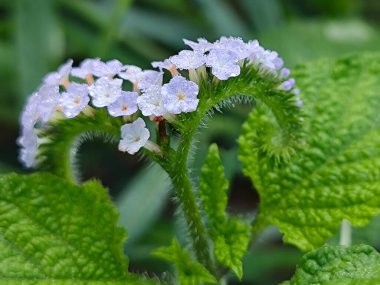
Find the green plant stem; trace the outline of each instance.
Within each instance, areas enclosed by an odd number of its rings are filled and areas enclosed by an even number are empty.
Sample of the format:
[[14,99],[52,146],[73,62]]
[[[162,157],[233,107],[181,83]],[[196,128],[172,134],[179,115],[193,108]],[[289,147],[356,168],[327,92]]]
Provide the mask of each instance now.
[[343,246],[350,246],[351,244],[351,225],[349,221],[347,220],[343,220],[340,229],[340,239],[339,244]]
[[[288,130],[293,127],[283,108],[284,100],[283,94],[279,95],[274,91],[269,83],[256,78],[255,74],[249,74],[256,80],[240,80],[236,77],[228,82],[221,82],[216,85],[210,81],[205,81],[199,93],[201,98],[196,112],[179,115],[177,120],[172,124],[181,132],[181,139],[176,150],[169,147],[165,149],[163,158],[149,152],[151,158],[161,165],[169,175],[171,179],[184,213],[185,219],[189,229],[197,259],[207,267],[211,272],[215,272],[216,268],[212,261],[207,232],[201,216],[199,207],[196,201],[195,191],[192,185],[187,165],[190,147],[196,133],[202,121],[212,109],[223,101],[228,100],[237,95],[244,95],[253,99],[257,102],[264,104],[269,108],[281,128]],[[252,231],[254,237],[266,226],[260,222]],[[288,143],[295,137],[290,137]]]

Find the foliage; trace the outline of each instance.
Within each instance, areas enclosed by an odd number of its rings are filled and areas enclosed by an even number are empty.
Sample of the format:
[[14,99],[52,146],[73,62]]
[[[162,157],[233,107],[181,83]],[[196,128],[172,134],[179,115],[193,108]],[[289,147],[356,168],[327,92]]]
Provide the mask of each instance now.
[[380,280],[380,272],[379,268],[380,258],[380,254],[372,247],[365,245],[357,245],[352,247],[332,246],[325,246],[319,249],[306,254],[299,265],[295,274],[291,281],[283,283],[288,285],[307,284],[378,284]]
[[0,177],[1,216],[0,229],[0,279],[2,284],[95,284],[155,284],[127,273],[128,260],[123,256],[122,245],[126,237],[125,231],[116,226],[118,214],[112,205],[105,189],[96,181],[89,181],[81,186],[77,186],[50,174],[42,173],[26,176],[11,174]]
[[[0,173],[22,171],[16,161],[14,141],[17,131],[17,116],[26,97],[45,74],[65,58],[81,59],[85,57],[118,58],[129,63],[147,67],[151,60],[163,59],[183,46],[179,39],[202,37],[213,39],[225,34],[251,39],[253,34],[266,46],[278,51],[289,66],[300,64],[294,71],[304,104],[301,113],[295,106],[294,98],[275,89],[273,83],[244,67],[240,79],[216,84],[210,80],[201,82],[202,103],[198,113],[182,115],[167,129],[171,141],[163,159],[146,151],[143,156],[161,165],[141,170],[145,158],[136,166],[138,160],[111,152],[119,136],[119,128],[124,122],[100,112],[70,120],[58,121],[39,135],[44,138],[39,154],[41,169],[57,175],[37,174],[29,176],[9,175],[0,177],[0,284],[159,284],[238,283],[237,278],[248,284],[274,284],[285,279],[301,254],[296,248],[277,246],[280,235],[272,227],[263,231],[268,224],[276,224],[284,235],[284,240],[308,251],[327,243],[333,244],[305,254],[294,277],[287,284],[380,284],[378,252],[368,246],[336,247],[338,227],[342,219],[349,219],[353,224],[353,243],[368,243],[379,249],[379,215],[365,229],[361,228],[379,213],[378,131],[379,119],[376,113],[379,106],[379,58],[375,53],[334,59],[344,53],[378,50],[380,33],[363,18],[363,10],[377,22],[379,5],[375,0],[362,3],[358,0],[338,1],[222,0],[218,1],[144,0],[97,0],[35,0],[32,5],[26,1],[0,1],[0,120],[1,128]],[[109,200],[107,191],[95,181],[80,183],[93,176],[100,177],[110,188],[121,217],[118,224],[128,230],[128,240],[124,248],[130,258],[130,272],[164,272],[158,281],[126,272],[128,263],[121,251],[125,234],[116,226],[117,214]],[[261,197],[256,202],[254,191],[236,201],[236,194],[249,193],[236,156],[238,152],[244,170]],[[238,147],[235,141],[249,108],[241,103],[252,103],[253,110],[243,128]],[[107,258],[95,257],[96,244],[116,245],[103,251]],[[93,276],[84,276],[82,262],[88,260],[93,264]],[[174,265],[174,278],[166,273],[170,269],[157,256]],[[112,146],[99,145],[85,143],[94,139],[110,142]],[[249,213],[239,214],[241,204],[250,204]],[[76,259],[79,250],[88,259]],[[173,207],[178,208],[175,221],[172,217]],[[47,262],[38,268],[35,260]],[[331,59],[306,63],[322,57]],[[69,242],[62,239],[65,231]]]
[[152,254],[155,256],[173,263],[176,269],[178,279],[180,284],[189,285],[193,285],[205,283],[215,284],[217,282],[213,275],[201,264],[194,260],[191,256],[186,250],[182,249],[180,245],[176,239],[173,239],[172,244],[167,247],[162,247],[155,250]]
[[245,172],[252,180],[261,195],[260,212],[255,226],[261,227],[267,224],[276,224],[285,235],[285,241],[292,243],[304,250],[310,250],[322,245],[328,237],[336,232],[341,221],[348,218],[356,226],[364,226],[380,211],[379,188],[379,163],[378,155],[380,134],[379,129],[380,123],[378,115],[379,101],[379,83],[377,79],[380,71],[380,62],[377,53],[361,56],[354,56],[342,59],[334,63],[326,60],[298,67],[295,72],[300,86],[305,94],[305,127],[307,134],[304,144],[297,152],[297,156],[287,165],[281,168],[268,164],[261,154],[261,145],[257,146],[257,137],[263,137],[261,128],[258,124],[267,118],[260,113],[252,113],[244,128],[244,132],[240,140],[241,149],[240,156]]

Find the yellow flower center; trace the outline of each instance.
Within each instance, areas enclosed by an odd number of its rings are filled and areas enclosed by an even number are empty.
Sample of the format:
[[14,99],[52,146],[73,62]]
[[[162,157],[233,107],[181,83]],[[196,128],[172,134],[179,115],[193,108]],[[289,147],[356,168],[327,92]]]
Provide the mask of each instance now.
[[183,93],[178,93],[177,96],[178,100],[182,100],[181,101],[185,99],[186,95]]

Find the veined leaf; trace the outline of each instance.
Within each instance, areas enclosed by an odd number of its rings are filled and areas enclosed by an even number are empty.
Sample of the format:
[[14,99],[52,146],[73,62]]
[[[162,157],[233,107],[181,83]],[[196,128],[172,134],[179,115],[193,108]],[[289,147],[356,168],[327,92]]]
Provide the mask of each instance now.
[[230,218],[226,212],[228,183],[224,175],[224,169],[219,154],[217,144],[211,145],[205,162],[201,170],[199,194],[201,198],[203,207],[207,215],[208,227],[211,236],[214,243],[214,253],[217,260],[223,265],[229,268],[235,272],[237,276],[241,279],[243,275],[242,263],[242,259],[247,249],[250,238],[250,228],[248,222],[235,218]]
[[162,247],[155,250],[152,254],[155,256],[168,261],[174,264],[176,271],[178,276],[179,284],[184,285],[196,285],[206,283],[211,284],[215,284],[217,283],[213,275],[201,264],[194,260],[188,252],[182,249],[180,245],[176,239],[174,239],[171,245],[167,247]]
[[304,256],[293,278],[289,281],[282,284],[284,285],[322,284],[331,285],[336,284],[345,285],[356,284],[375,285],[380,283],[380,254],[372,247],[365,245],[358,245],[353,247],[331,246],[325,246],[319,249],[309,253]]
[[26,176],[13,174],[0,177],[0,283],[12,285],[31,284],[100,284],[146,284],[135,277],[127,273],[128,262],[123,255],[123,249],[122,245],[126,236],[124,230],[116,226],[118,215],[115,209],[112,205],[104,188],[96,181],[87,182],[81,186],[77,186],[60,179],[50,174],[37,174]]
[[228,217],[228,219],[220,227],[219,233],[214,238],[214,253],[218,261],[223,265],[229,268],[236,274],[239,279],[242,279],[243,275],[243,264],[242,259],[247,250],[250,239],[250,226],[248,222],[237,218]]
[[270,224],[277,225],[285,236],[284,240],[295,245],[304,250],[310,250],[320,246],[332,235],[336,232],[342,219],[347,219],[355,226],[365,226],[380,210],[380,118],[379,114],[380,104],[380,55],[376,54],[358,55],[335,61],[324,60],[295,68],[294,75],[301,90],[304,103],[306,138],[303,146],[289,164],[281,168],[270,164],[257,146],[257,138],[265,131],[264,124],[268,119],[263,112],[252,112],[246,124],[242,135],[239,140],[240,146],[240,156],[245,174],[250,177],[258,190],[261,198],[260,208],[255,230]]

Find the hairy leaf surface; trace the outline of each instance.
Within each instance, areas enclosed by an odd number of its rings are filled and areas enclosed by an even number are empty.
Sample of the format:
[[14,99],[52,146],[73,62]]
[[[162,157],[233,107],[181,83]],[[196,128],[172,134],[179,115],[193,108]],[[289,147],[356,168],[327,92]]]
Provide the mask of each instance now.
[[283,285],[323,284],[340,284],[344,285],[355,284],[375,285],[380,283],[380,254],[372,247],[365,245],[357,245],[352,247],[334,246],[325,246],[317,250],[308,253],[303,257],[301,262],[297,269],[296,273],[290,281],[283,283]]
[[285,236],[285,241],[296,245],[303,250],[311,250],[323,244],[327,238],[335,233],[343,219],[347,219],[355,226],[365,226],[380,210],[380,56],[376,54],[347,57],[337,61],[325,60],[297,67],[294,73],[304,101],[304,111],[306,115],[304,123],[307,135],[297,154],[286,166],[277,167],[267,161],[260,141],[269,132],[266,127],[271,119],[262,110],[263,106],[253,111],[243,128],[243,135],[239,138],[240,148],[239,154],[244,173],[251,178],[260,195],[261,201],[259,214],[254,231],[270,224],[275,224]]
[[213,275],[201,264],[194,260],[191,256],[187,251],[183,249],[176,239],[173,239],[172,244],[169,246],[156,249],[152,254],[155,256],[168,261],[174,264],[179,282],[179,284],[184,285],[196,285],[206,283],[216,284],[217,283]]
[[201,198],[204,209],[207,215],[208,228],[214,244],[214,253],[217,260],[223,265],[231,269],[241,279],[243,275],[242,263],[242,259],[247,249],[250,237],[249,222],[237,218],[233,218],[226,214],[228,182],[225,177],[224,170],[219,154],[217,144],[211,145],[205,162],[201,170],[199,194]]
[[126,236],[125,231],[116,226],[118,214],[110,202],[106,190],[96,181],[87,182],[81,186],[77,186],[62,180],[50,174],[35,174],[27,176],[12,174],[0,177],[0,284],[16,285],[23,284],[144,284],[135,277],[127,273],[128,262],[123,255],[123,242]]

